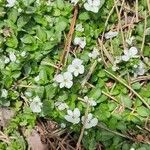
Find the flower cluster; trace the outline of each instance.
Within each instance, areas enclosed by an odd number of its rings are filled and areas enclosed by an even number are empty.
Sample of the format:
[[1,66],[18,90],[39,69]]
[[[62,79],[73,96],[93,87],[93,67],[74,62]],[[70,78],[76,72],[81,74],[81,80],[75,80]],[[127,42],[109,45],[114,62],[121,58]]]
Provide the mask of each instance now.
[[54,79],[58,84],[59,82],[59,87],[61,88],[65,87],[69,89],[70,88],[72,87],[73,83],[73,74],[76,78],[79,74],[83,74],[84,72],[84,66],[82,65],[83,61],[77,58],[76,58],[71,62],[73,63],[69,65],[67,69],[67,73],[66,71],[65,73],[56,75]]
[[[67,110],[67,115],[64,116],[65,119],[69,122],[70,122],[74,124],[78,124],[80,121],[80,116],[81,114],[79,109],[77,108],[76,107],[73,111],[69,110]],[[93,118],[93,116],[90,112],[87,116],[87,118],[84,116],[81,117],[82,124],[84,124],[86,129],[88,129],[97,125],[98,123],[98,119],[97,118]]]

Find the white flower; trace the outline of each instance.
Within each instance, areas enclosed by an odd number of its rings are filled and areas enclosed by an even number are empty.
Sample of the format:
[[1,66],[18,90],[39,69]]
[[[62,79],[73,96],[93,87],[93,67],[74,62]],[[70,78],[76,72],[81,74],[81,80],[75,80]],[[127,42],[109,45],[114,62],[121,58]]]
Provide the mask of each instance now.
[[74,42],[75,45],[79,45],[82,49],[86,46],[86,41],[85,37],[75,37]]
[[144,64],[143,62],[140,62],[135,71],[134,74],[135,77],[139,75],[144,75],[145,71]]
[[60,101],[56,102],[55,101],[55,105],[58,109],[59,110],[61,111],[69,108],[67,104],[63,102],[58,102]]
[[6,7],[13,7],[15,5],[16,1],[17,0],[7,0],[8,5],[7,3]]
[[4,63],[7,64],[11,61],[10,60],[9,58],[5,56],[4,59]]
[[40,76],[39,75],[35,77],[34,80],[36,82],[38,82],[40,80]]
[[1,97],[6,98],[7,98],[8,95],[8,91],[6,89],[2,89],[1,92]]
[[75,31],[83,32],[84,31],[84,27],[83,29],[81,22],[80,24],[77,24],[75,29],[77,30]]
[[14,52],[10,52],[9,55],[10,60],[13,62],[17,61],[16,60],[16,54],[15,56]]
[[126,39],[126,43],[129,45],[132,45],[133,41],[135,38],[133,36],[128,39]]
[[37,95],[30,104],[30,107],[32,111],[36,113],[40,113],[41,111],[42,105],[43,105],[39,97]]
[[56,82],[60,83],[59,87],[60,85],[60,88],[66,87],[67,88],[71,88],[73,84],[72,80],[73,78],[72,74],[69,72],[65,72],[65,73],[57,75],[54,79]]
[[25,57],[26,55],[26,51],[23,51],[21,54],[22,57]]
[[74,111],[68,110],[67,111],[67,115],[64,116],[65,119],[69,122],[73,123],[74,124],[78,124],[80,121],[80,110],[77,108],[75,108]]
[[86,95],[84,98],[84,102],[89,103],[90,106],[96,106],[97,105],[96,100],[95,102],[92,98],[88,98]]
[[75,5],[77,4],[79,0],[71,0],[71,3]]
[[84,8],[88,11],[91,11],[95,13],[97,13],[99,11],[100,3],[102,1],[98,0],[86,0],[88,1],[84,4]]
[[88,54],[89,57],[93,59],[95,59],[99,56],[99,52],[98,49],[94,48],[92,52]]
[[85,128],[88,129],[97,125],[98,123],[98,119],[97,118],[93,118],[93,115],[90,113],[89,113],[86,119],[85,121],[85,117],[84,115],[81,119],[82,120],[82,124],[84,124],[84,120],[85,122]]
[[111,39],[117,36],[118,34],[118,32],[108,31],[110,32],[105,33],[104,37],[106,38],[104,39]]
[[122,56],[122,60],[125,61],[127,61],[131,58],[135,58],[138,52],[137,48],[135,47],[131,47],[129,50],[125,49],[124,51],[124,55]]
[[76,78],[79,74],[83,74],[84,72],[84,66],[82,64],[83,61],[77,58],[75,58],[72,62],[72,64],[68,66],[67,70],[69,71],[67,72],[73,73]]

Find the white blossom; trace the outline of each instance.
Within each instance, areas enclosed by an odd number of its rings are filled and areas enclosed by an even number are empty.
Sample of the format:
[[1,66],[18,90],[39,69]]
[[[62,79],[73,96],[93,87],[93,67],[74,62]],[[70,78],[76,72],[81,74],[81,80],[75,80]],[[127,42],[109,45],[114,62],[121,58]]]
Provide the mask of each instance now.
[[10,52],[9,55],[10,60],[13,62],[17,61],[16,60],[16,54],[15,56],[14,52]]
[[98,49],[94,48],[92,52],[88,54],[89,57],[93,59],[95,59],[99,56],[99,52]]
[[6,89],[2,89],[1,92],[1,97],[3,98],[7,98],[8,94],[8,91]]
[[60,84],[59,87],[60,85],[60,89],[61,88],[65,87],[69,89],[70,88],[72,87],[73,83],[72,81],[73,77],[71,73],[69,72],[65,72],[65,73],[57,75],[58,76],[55,76],[54,80]]
[[30,107],[32,111],[36,113],[40,113],[41,111],[42,105],[43,105],[39,97],[37,95],[34,99],[33,97],[33,101],[30,103]]
[[126,38],[126,42],[128,45],[132,45],[133,41],[135,38],[133,36],[131,37],[127,39]]
[[84,116],[81,118],[82,122],[83,125],[85,122],[85,128],[88,129],[94,127],[98,124],[98,119],[97,118],[93,118],[93,115],[90,113],[89,113],[85,121],[85,116]]
[[77,108],[76,107],[73,111],[69,110],[67,110],[67,115],[64,116],[65,119],[69,122],[73,123],[74,124],[78,124],[80,121],[80,110]]
[[86,0],[88,1],[84,4],[84,8],[88,11],[92,11],[91,12],[97,13],[99,10],[101,2],[101,0]]
[[63,102],[57,101],[59,102],[55,102],[55,105],[58,109],[59,110],[61,111],[69,108],[67,104]]
[[6,7],[13,7],[15,5],[16,1],[17,0],[7,0],[8,5],[7,3]]
[[4,59],[4,63],[7,64],[11,61],[10,60],[9,58],[5,56]]
[[75,5],[77,4],[79,0],[71,0],[71,3]]
[[86,46],[86,41],[85,37],[75,37],[74,42],[75,45],[79,45],[82,49]]
[[140,76],[145,74],[146,71],[144,67],[144,63],[141,61],[135,70],[134,75],[136,78],[139,74]]
[[72,64],[68,66],[67,70],[69,71],[67,72],[73,73],[76,78],[79,74],[83,74],[84,72],[84,66],[82,64],[83,61],[77,58],[75,58],[72,62]]
[[40,76],[39,75],[35,77],[34,80],[36,82],[38,82],[40,80]]
[[137,56],[138,51],[136,47],[131,47],[129,50],[127,49],[124,50],[124,55],[122,56],[122,60],[125,61],[129,61],[129,59],[134,58]]
[[105,33],[104,37],[106,38],[104,39],[111,39],[117,36],[118,34],[118,32],[108,31],[110,32]]
[[86,95],[84,98],[84,102],[88,103],[90,106],[96,106],[97,105],[96,100],[95,102],[92,98],[88,98]]
[[26,51],[22,51],[24,52],[21,52],[21,56],[24,57],[26,56]]
[[84,30],[84,29],[81,23],[79,24],[77,24],[75,29],[77,30],[75,31],[83,32]]

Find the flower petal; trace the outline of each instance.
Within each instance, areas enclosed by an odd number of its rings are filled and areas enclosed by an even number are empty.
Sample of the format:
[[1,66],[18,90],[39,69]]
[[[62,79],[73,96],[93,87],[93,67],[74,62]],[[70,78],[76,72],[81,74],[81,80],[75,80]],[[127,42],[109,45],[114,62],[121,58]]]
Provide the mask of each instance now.
[[131,58],[135,56],[136,54],[137,56],[138,51],[136,47],[131,47],[129,50],[129,55]]
[[64,78],[64,79],[71,80],[73,79],[73,77],[71,73],[70,72],[66,72],[63,74]]
[[63,75],[61,74],[57,75],[56,75],[54,79],[55,81],[59,83],[63,82]]
[[80,117],[80,110],[77,108],[75,108],[73,112],[75,117]]
[[62,88],[66,85],[65,84],[63,81],[62,83],[60,83],[59,87]]
[[65,83],[65,87],[69,89],[70,88],[72,87],[73,83],[71,80],[67,80],[69,81]]

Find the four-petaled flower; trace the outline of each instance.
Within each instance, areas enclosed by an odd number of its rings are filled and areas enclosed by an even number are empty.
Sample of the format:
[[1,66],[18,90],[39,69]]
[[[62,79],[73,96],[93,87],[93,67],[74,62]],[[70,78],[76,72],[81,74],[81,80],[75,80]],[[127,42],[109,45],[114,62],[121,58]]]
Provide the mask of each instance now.
[[59,110],[61,111],[69,108],[67,104],[63,102],[57,101],[59,102],[55,102],[55,105],[58,109]]
[[125,61],[127,61],[131,58],[135,58],[138,52],[137,48],[135,47],[131,47],[129,50],[125,49],[124,51],[124,55],[122,56],[122,60]]
[[82,124],[85,124],[85,128],[88,129],[92,127],[95,127],[98,123],[98,119],[97,118],[93,118],[93,116],[90,112],[87,117],[84,116],[80,119],[82,120]]
[[69,71],[67,72],[73,73],[76,78],[79,74],[83,74],[84,72],[84,66],[82,64],[83,61],[77,58],[75,58],[72,62],[72,64],[68,66],[67,70]]
[[71,73],[69,72],[64,72],[66,73],[56,75],[54,79],[56,82],[60,83],[59,87],[60,85],[60,89],[61,88],[65,87],[69,89],[70,88],[72,87],[73,83],[72,81],[73,77]]
[[42,105],[43,105],[39,97],[37,95],[34,99],[33,97],[33,101],[30,103],[30,107],[32,111],[36,113],[40,113],[41,111]]
[[74,42],[75,45],[79,45],[82,49],[86,46],[86,41],[85,37],[75,37]]
[[84,102],[88,103],[90,106],[96,106],[97,105],[96,100],[95,102],[92,98],[88,98],[86,95],[84,98]]
[[69,122],[73,123],[74,124],[78,124],[80,121],[80,110],[77,108],[76,107],[73,111],[69,110],[67,110],[67,115],[64,116],[65,119]]
[[110,32],[105,33],[104,37],[106,38],[104,39],[111,39],[117,36],[118,34],[118,32],[108,31]]
[[99,56],[99,52],[98,49],[94,48],[92,52],[88,54],[89,57],[93,59],[95,59]]
[[100,10],[99,9],[101,2],[100,0],[86,0],[88,1],[84,4],[84,8],[88,11],[91,11],[95,13],[96,13]]
[[13,7],[15,5],[16,1],[17,0],[7,0],[8,5],[7,3],[6,7]]

